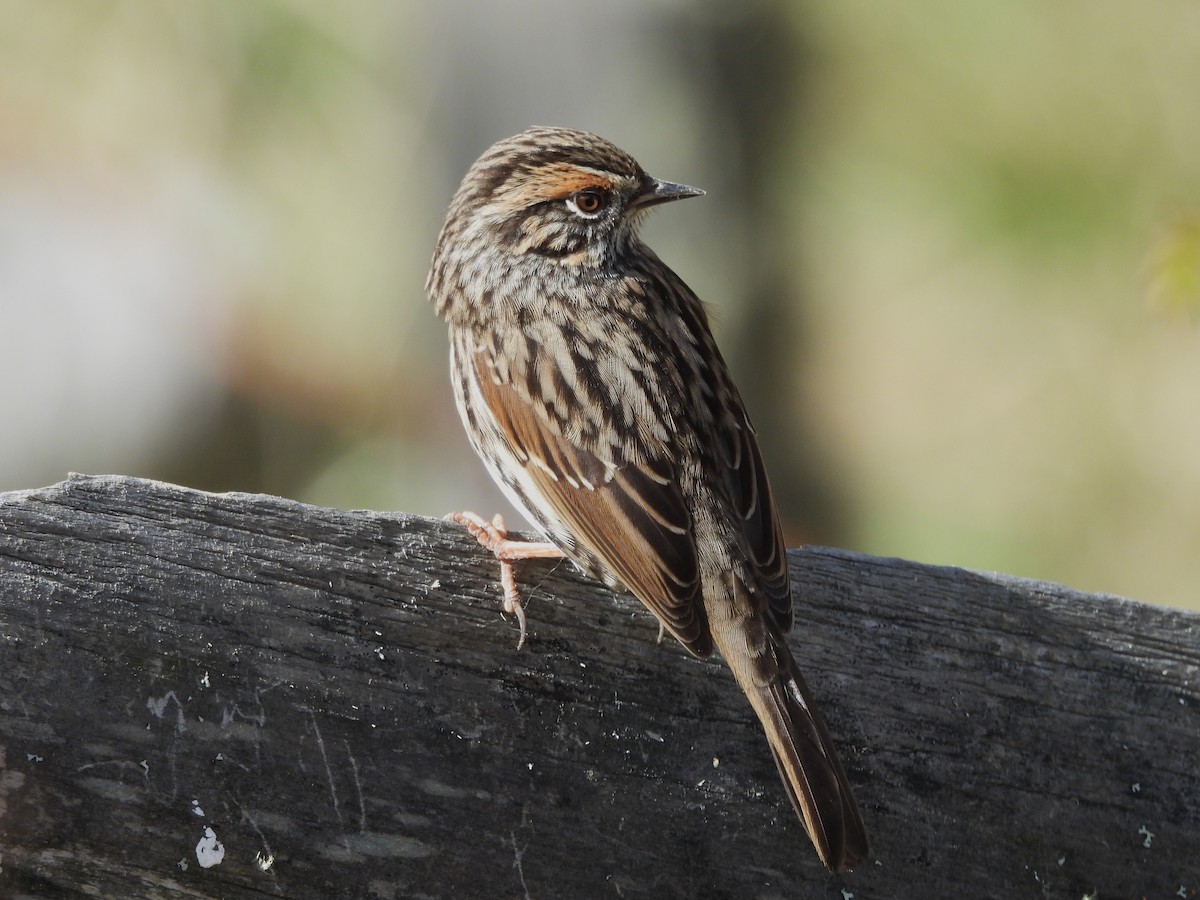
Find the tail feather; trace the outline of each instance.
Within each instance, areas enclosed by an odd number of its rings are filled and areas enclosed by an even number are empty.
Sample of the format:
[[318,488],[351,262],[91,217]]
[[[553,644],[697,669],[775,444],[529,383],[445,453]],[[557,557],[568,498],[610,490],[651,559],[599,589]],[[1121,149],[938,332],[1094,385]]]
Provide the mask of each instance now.
[[763,719],[775,761],[794,808],[804,823],[823,862],[833,871],[851,868],[869,854],[869,846],[863,821],[832,739],[812,702],[807,686],[793,665],[787,677],[761,689],[770,716],[777,724],[770,725]]
[[782,636],[768,625],[767,643],[772,651],[762,655],[747,653],[748,635],[743,632],[736,641],[714,628],[714,639],[762,723],[778,769],[792,803],[825,866],[832,871],[849,869],[869,855],[869,845],[862,817],[831,738]]

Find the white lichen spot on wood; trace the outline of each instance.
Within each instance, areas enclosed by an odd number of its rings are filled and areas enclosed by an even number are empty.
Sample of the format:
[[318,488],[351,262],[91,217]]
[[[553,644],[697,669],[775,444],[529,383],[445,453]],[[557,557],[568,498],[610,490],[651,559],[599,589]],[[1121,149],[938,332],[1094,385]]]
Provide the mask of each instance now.
[[225,852],[224,846],[219,842],[215,833],[211,827],[205,827],[203,834],[195,849],[198,864],[203,868],[208,868],[220,864],[223,860]]

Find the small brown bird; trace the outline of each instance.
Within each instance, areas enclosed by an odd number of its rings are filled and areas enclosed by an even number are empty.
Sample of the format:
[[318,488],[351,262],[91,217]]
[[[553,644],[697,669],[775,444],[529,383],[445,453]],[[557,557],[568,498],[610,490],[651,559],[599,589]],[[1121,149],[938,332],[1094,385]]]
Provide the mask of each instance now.
[[638,238],[638,223],[648,208],[704,192],[648,176],[632,157],[598,135],[563,128],[535,127],[495,144],[470,167],[449,207],[425,286],[438,312],[449,323],[452,377],[457,405],[472,444],[500,487],[550,542],[509,541],[502,522],[462,513],[455,517],[501,558],[506,608],[521,614],[511,564],[515,558],[565,555],[587,574],[637,596],[690,652],[703,658],[718,648],[761,721],[788,794],[824,864],[833,871],[851,867],[869,854],[864,824],[834,747],[784,639],[794,620],[783,536],[754,432],[695,293]]

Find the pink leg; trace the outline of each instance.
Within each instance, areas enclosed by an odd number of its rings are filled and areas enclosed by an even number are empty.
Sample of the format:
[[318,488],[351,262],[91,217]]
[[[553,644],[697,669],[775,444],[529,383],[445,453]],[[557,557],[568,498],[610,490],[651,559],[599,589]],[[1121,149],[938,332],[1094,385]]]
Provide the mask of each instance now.
[[562,558],[565,554],[553,543],[509,540],[503,517],[497,513],[490,522],[472,512],[464,511],[451,514],[450,518],[467,528],[479,543],[495,555],[501,565],[501,582],[504,593],[503,607],[505,612],[516,615],[521,629],[517,650],[522,648],[526,635],[526,618],[520,599],[515,577],[514,560],[536,558]]

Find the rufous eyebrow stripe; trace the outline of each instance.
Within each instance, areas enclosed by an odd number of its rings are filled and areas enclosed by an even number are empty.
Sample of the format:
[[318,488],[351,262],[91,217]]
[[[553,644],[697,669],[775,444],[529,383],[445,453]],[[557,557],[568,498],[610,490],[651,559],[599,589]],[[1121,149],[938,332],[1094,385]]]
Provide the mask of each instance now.
[[561,199],[588,188],[606,191],[614,189],[612,177],[601,172],[566,163],[553,163],[538,170],[538,182],[544,196],[551,199]]

